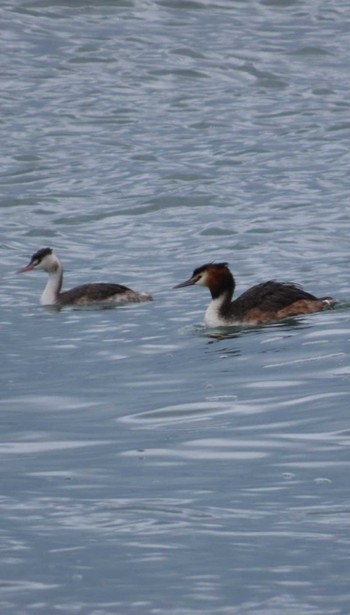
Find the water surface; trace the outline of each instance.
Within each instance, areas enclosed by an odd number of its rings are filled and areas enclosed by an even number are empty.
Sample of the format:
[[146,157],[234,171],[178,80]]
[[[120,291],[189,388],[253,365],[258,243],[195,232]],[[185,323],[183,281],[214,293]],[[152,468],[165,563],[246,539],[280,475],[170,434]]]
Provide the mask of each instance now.
[[[350,612],[349,561],[349,337],[348,239],[349,235],[349,9],[345,1],[317,2],[148,1],[89,2],[15,0],[1,3],[0,67],[2,80],[0,241],[1,249],[0,337],[3,356],[1,374],[1,561],[0,610],[7,615],[56,612],[107,615],[346,615]],[[210,260],[229,261],[236,276],[238,293],[264,278],[297,281],[316,294],[337,296],[337,309],[260,328],[209,330],[202,324],[209,293],[197,288],[170,290],[200,265]],[[13,275],[37,249],[51,245],[64,262],[66,288],[88,281],[114,281],[155,294],[155,302],[103,310],[49,310],[38,305],[46,277],[38,272],[22,276]]]

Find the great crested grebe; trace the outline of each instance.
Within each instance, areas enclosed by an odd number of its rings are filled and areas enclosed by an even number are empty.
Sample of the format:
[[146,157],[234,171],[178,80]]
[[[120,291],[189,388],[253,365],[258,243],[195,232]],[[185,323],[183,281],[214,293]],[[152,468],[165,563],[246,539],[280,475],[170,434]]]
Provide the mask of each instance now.
[[148,293],[136,292],[125,286],[113,283],[90,283],[75,287],[67,291],[61,292],[63,277],[63,267],[60,261],[51,248],[43,248],[33,254],[28,265],[16,272],[22,273],[38,269],[47,272],[49,277],[45,288],[40,300],[41,305],[55,305],[59,306],[74,305],[86,305],[102,303],[117,304],[132,302],[140,302],[152,300],[152,296]]
[[205,313],[205,323],[210,327],[237,325],[259,325],[283,319],[287,317],[316,312],[331,308],[337,302],[331,297],[318,298],[304,290],[296,284],[271,281],[264,282],[253,286],[232,302],[232,298],[235,287],[235,281],[227,263],[208,263],[194,270],[190,279],[174,287],[179,288],[195,285],[207,286],[213,298]]

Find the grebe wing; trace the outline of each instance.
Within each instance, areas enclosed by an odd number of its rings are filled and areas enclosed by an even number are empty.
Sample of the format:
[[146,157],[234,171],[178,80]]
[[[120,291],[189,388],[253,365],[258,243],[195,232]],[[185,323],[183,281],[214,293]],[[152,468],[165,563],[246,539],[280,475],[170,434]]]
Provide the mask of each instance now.
[[110,283],[88,283],[60,293],[59,300],[60,305],[96,303],[111,300],[113,297],[125,295],[126,301],[128,295],[135,292],[129,288],[120,284]]
[[244,311],[256,308],[268,312],[275,312],[287,307],[297,301],[303,300],[314,301],[318,298],[306,291],[299,285],[292,283],[287,283],[272,281],[268,281],[254,286],[247,290],[234,301],[236,307]]

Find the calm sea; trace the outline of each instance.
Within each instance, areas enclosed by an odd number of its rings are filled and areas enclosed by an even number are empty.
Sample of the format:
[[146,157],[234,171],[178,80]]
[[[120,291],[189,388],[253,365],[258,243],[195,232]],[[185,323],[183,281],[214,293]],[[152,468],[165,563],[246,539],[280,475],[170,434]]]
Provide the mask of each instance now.
[[[350,138],[349,3],[344,0],[263,0],[251,2],[226,0],[3,0],[1,4],[0,70],[1,74],[0,159],[0,320],[1,370],[0,613],[10,615],[344,615],[350,614],[350,375],[349,202]],[[335,310],[249,330],[207,330],[202,321],[210,293],[197,287],[173,291],[172,286],[188,278],[194,268],[212,260],[229,262],[237,280],[238,293],[267,278],[299,282],[315,294],[336,296],[340,302]],[[46,276],[41,272],[15,276],[37,249],[52,246],[65,264],[65,289],[86,281],[113,281],[153,293],[156,301],[122,308],[54,311],[38,305]]]

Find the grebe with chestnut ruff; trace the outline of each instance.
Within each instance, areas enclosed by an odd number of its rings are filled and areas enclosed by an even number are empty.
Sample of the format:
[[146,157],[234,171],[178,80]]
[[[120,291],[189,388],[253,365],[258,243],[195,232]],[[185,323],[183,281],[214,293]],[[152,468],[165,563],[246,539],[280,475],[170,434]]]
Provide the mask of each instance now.
[[67,291],[61,292],[63,280],[63,267],[60,261],[51,248],[43,248],[33,254],[28,265],[16,272],[22,273],[34,270],[42,270],[49,274],[48,280],[45,288],[40,300],[40,304],[48,306],[53,305],[57,306],[76,305],[80,306],[103,303],[114,304],[121,304],[131,302],[140,302],[152,300],[152,296],[148,293],[136,292],[125,286],[113,283],[90,283],[75,287]]
[[204,286],[208,288],[211,294],[212,300],[205,313],[205,323],[210,327],[241,325],[257,325],[269,323],[289,317],[321,311],[332,308],[336,302],[333,297],[323,297],[319,298],[305,291],[297,284],[272,281],[263,282],[250,288],[236,299],[231,301],[235,287],[235,281],[227,263],[208,263],[194,270],[190,279],[174,287],[179,288],[195,285]]

